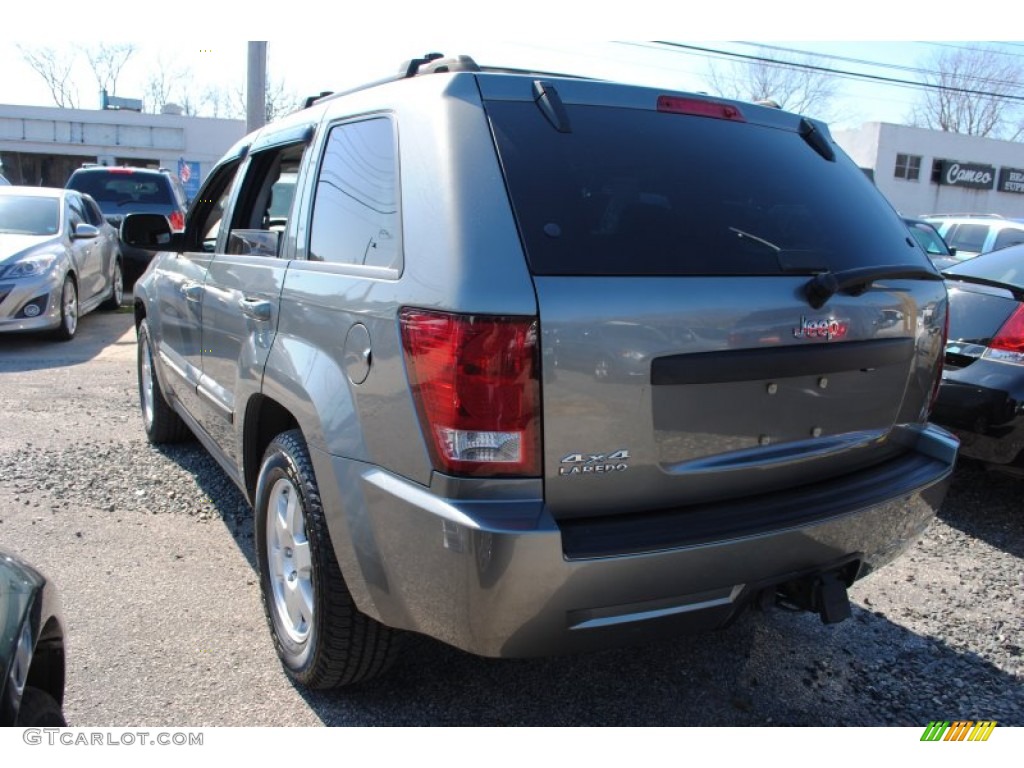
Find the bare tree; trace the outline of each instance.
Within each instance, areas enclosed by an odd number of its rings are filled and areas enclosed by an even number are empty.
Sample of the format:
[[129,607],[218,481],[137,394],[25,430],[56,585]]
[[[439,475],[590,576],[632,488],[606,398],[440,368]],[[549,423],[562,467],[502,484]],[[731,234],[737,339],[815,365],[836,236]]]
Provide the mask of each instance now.
[[76,56],[74,52],[68,53],[59,53],[53,49],[46,47],[29,49],[18,45],[18,49],[24,61],[38,74],[43,78],[57,106],[64,108],[78,108],[78,93],[70,79]]
[[709,61],[706,77],[711,90],[718,95],[733,99],[772,102],[784,109],[827,120],[834,119],[834,103],[839,91],[838,80],[819,65],[811,55],[782,60],[776,52],[768,49],[759,49],[757,54],[745,60],[718,64]]
[[990,47],[944,48],[922,64],[925,73],[924,80],[929,85],[907,119],[912,125],[945,131],[985,137],[1000,137],[1013,134],[1020,104],[1019,99],[1024,83],[1024,71],[1016,56],[1008,56]]
[[[147,78],[144,90],[144,100],[147,110],[154,113],[159,113],[164,105],[173,102],[182,106],[185,114],[195,115],[196,100],[190,96],[190,86],[192,79],[191,70],[187,67],[177,67],[174,61],[168,62],[162,56],[157,58],[156,69]],[[191,112],[187,109],[186,104],[194,108]]]
[[[230,112],[230,97],[224,89],[213,86],[209,86],[204,92],[200,100],[199,108],[205,113],[207,117],[215,118],[226,117],[228,112]],[[186,108],[185,114],[188,115],[198,114],[199,113],[189,113]]]
[[115,96],[118,79],[124,67],[136,49],[133,43],[102,43],[85,48],[85,53],[97,83],[99,90],[106,91],[108,95]]
[[[298,109],[302,104],[304,100],[293,92],[289,91],[281,80],[273,81],[268,73],[266,84],[266,122],[271,122]],[[233,94],[232,105],[230,112],[233,117],[245,119],[247,111],[246,95],[243,89],[236,89]]]

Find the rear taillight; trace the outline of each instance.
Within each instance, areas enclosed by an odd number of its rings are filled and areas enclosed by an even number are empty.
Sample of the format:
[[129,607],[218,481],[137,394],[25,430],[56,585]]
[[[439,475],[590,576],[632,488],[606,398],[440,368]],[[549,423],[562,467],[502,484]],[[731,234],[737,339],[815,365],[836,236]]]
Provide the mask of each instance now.
[[536,318],[466,315],[407,308],[400,312],[401,335],[409,379],[418,413],[436,469],[451,474],[482,476],[536,476],[540,474],[540,399],[537,324]]
[[950,313],[948,303],[946,305],[940,346],[934,381],[932,387],[931,395],[929,400],[928,413],[930,415],[936,404],[940,392],[944,362],[945,352],[949,335]]
[[183,212],[175,211],[168,215],[168,218],[172,232],[179,233],[184,231],[185,223]]
[[1024,304],[1021,304],[1002,326],[989,344],[987,350],[983,356],[992,360],[1020,365],[1024,363]]

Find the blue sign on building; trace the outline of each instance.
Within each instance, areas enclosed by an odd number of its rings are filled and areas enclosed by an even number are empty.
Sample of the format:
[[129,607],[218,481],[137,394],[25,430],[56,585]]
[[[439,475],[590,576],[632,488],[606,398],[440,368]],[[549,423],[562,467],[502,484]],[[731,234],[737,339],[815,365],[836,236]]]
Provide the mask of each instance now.
[[193,200],[198,193],[200,186],[201,179],[200,174],[200,163],[197,161],[187,161],[181,156],[178,162],[178,175],[184,187],[189,203]]

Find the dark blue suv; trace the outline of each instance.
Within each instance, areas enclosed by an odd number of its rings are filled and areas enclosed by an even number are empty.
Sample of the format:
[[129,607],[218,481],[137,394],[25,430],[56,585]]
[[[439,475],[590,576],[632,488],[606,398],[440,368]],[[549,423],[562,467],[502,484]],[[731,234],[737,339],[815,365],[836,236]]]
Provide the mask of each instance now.
[[[173,232],[183,232],[187,200],[183,185],[176,175],[165,169],[152,169],[118,166],[86,165],[73,172],[65,187],[89,194],[98,203],[105,219],[118,230],[126,213],[160,213],[166,216]],[[131,286],[147,267],[153,252],[121,244],[126,285]]]

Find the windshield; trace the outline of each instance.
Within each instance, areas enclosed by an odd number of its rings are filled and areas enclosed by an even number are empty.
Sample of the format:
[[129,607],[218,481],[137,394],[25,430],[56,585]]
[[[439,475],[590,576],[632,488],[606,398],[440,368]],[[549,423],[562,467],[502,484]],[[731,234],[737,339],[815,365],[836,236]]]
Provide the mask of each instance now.
[[0,199],[0,233],[44,236],[57,234],[59,228],[60,208],[58,199],[29,196],[25,197],[2,195]]
[[949,250],[936,229],[929,224],[925,222],[910,220],[906,220],[909,229],[923,249],[930,255],[949,256],[950,254]]
[[486,105],[530,265],[535,274],[674,275],[763,275],[843,270],[881,264],[928,263],[891,207],[849,159],[840,154],[833,163],[825,159],[795,131],[708,118],[602,106],[565,105],[571,132],[557,132],[533,103],[493,101]]

